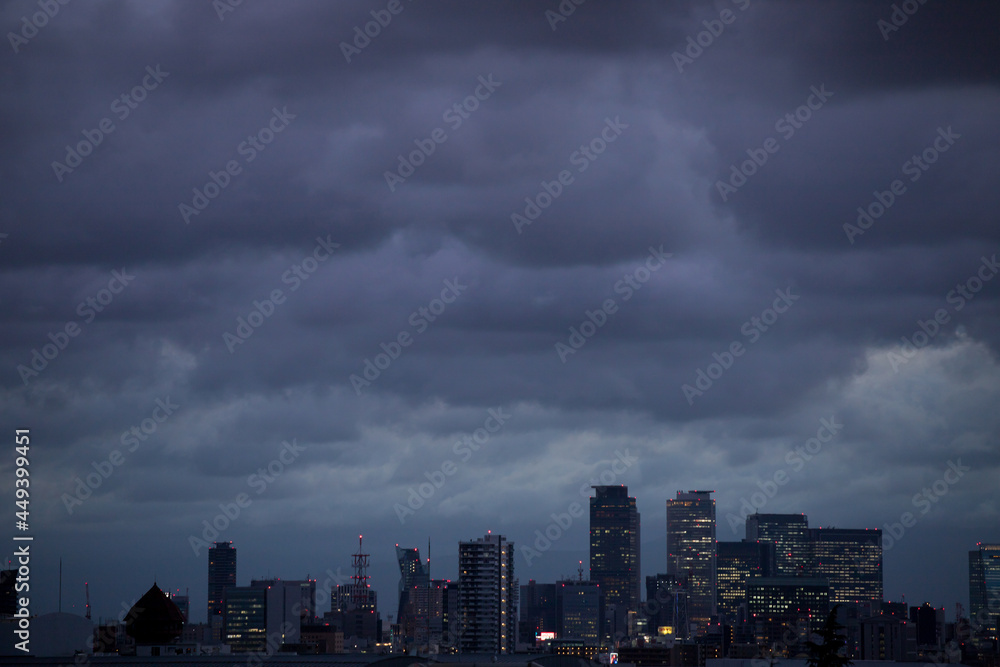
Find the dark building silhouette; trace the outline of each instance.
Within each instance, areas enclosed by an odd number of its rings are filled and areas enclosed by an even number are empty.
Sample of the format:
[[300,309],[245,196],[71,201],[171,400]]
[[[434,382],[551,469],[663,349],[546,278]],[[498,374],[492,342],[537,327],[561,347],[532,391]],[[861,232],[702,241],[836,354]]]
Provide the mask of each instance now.
[[647,619],[650,634],[684,639],[688,636],[688,625],[687,614],[688,594],[683,582],[671,574],[660,573],[646,577],[646,601],[643,607],[643,614]]
[[639,611],[641,598],[640,579],[640,515],[637,510],[636,499],[629,496],[627,485],[614,486],[594,486],[595,496],[590,498],[590,580],[600,585],[609,612],[612,605],[617,608],[619,616],[624,617],[623,610]]
[[938,646],[941,638],[939,631],[939,610],[943,614],[943,610],[936,609],[926,602],[918,607],[912,605],[909,609],[909,618],[916,628],[916,639],[917,645],[927,647]]
[[461,633],[461,627],[459,611],[459,589],[458,582],[444,579],[431,579],[428,587],[429,641],[432,646],[438,646],[438,653],[447,653],[456,651],[458,639]]
[[17,609],[15,586],[17,574],[17,569],[11,570],[0,570],[0,617],[11,617],[16,613]]
[[429,606],[430,602],[428,593],[429,577],[425,563],[421,561],[418,548],[407,549],[396,546],[396,553],[401,575],[398,587],[398,598],[397,619],[406,645],[427,645],[429,630]]
[[171,643],[181,636],[184,626],[184,618],[179,609],[155,583],[133,606],[126,616],[126,633],[135,640],[137,645],[159,645]]
[[861,660],[893,661],[900,662],[907,661],[906,636],[906,617],[894,614],[880,613],[873,616],[861,619],[860,623],[861,637],[859,652]]
[[676,499],[667,499],[666,521],[667,539],[667,572],[684,581],[688,594],[688,621],[697,625],[699,632],[704,632],[712,618],[717,615],[716,513],[715,500],[711,498],[712,491],[678,491]]
[[579,640],[588,646],[600,647],[601,620],[603,616],[603,601],[600,586],[596,582],[575,580],[556,581],[556,613],[557,635],[560,640]]
[[548,583],[538,583],[534,580],[529,580],[528,584],[520,586],[520,604],[519,641],[533,646],[538,634],[544,632],[558,632],[557,619],[556,584]]
[[717,542],[717,553],[718,612],[721,619],[730,623],[746,619],[746,587],[748,580],[754,577],[776,577],[775,564],[775,543],[768,541],[760,541],[750,542],[745,540],[740,542]]
[[342,632],[345,640],[357,640],[352,645],[366,645],[379,640],[381,633],[381,618],[378,612],[377,593],[373,588],[368,587],[364,589],[364,599],[358,603],[358,588],[356,584],[347,584],[331,589],[331,611],[324,616],[324,620]]
[[215,542],[208,552],[208,623],[213,629],[214,638],[220,639],[223,622],[224,601],[226,589],[236,587],[236,575],[237,569],[236,548],[232,546],[232,542]]

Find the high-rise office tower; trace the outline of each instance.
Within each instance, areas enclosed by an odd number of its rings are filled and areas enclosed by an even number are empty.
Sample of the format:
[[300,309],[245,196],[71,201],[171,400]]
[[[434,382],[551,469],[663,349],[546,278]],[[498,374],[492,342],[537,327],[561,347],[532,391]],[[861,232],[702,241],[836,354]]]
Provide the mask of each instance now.
[[512,654],[515,649],[517,629],[517,585],[514,575],[514,544],[500,535],[488,534],[481,539],[459,542],[459,596],[461,631],[459,638],[460,652]]
[[600,585],[607,606],[615,605],[620,615],[624,618],[622,611],[639,611],[641,598],[640,579],[640,518],[635,497],[629,497],[627,485],[614,486],[594,486],[595,496],[590,498],[590,580]]
[[329,623],[337,628],[343,633],[345,640],[354,639],[363,640],[370,643],[379,641],[381,621],[378,611],[377,596],[376,590],[369,587],[364,592],[365,598],[358,603],[358,592],[356,584],[341,584],[331,589],[331,609],[329,614],[325,616]]
[[225,620],[222,635],[222,641],[229,646],[234,653],[256,651],[262,651],[266,648],[269,629],[273,632],[275,628],[268,628],[268,588],[258,586],[232,587],[225,588],[223,596],[224,614],[221,615]]
[[548,583],[538,583],[534,580],[529,580],[528,584],[520,586],[519,642],[533,646],[539,634],[545,632],[557,632],[557,615],[556,584]]
[[812,633],[816,632],[823,626],[830,609],[829,585],[826,579],[803,577],[750,578],[747,584],[747,593],[749,620],[754,624],[757,644],[785,646],[803,646]]
[[223,620],[225,591],[236,586],[237,550],[230,542],[215,542],[208,552],[208,623],[212,628],[214,639],[220,639]]
[[[437,604],[440,608],[440,634],[438,638],[433,635],[435,631],[432,625],[432,642],[437,642],[440,653],[454,653],[458,651],[458,642],[462,632],[462,628],[459,589],[459,582],[450,580],[433,579],[431,583],[431,599],[432,619]],[[434,600],[439,599],[439,603]]]
[[775,546],[773,542],[765,541],[749,542],[745,540],[741,542],[717,542],[717,553],[718,613],[723,620],[733,623],[741,619],[740,609],[746,607],[746,587],[749,580],[754,577],[775,577],[774,563],[775,559]]
[[882,602],[883,596],[882,529],[859,529],[815,528],[808,531],[812,561],[809,576],[828,579],[830,586],[830,603],[860,603],[876,601]]
[[601,618],[603,609],[600,586],[596,582],[575,580],[562,580],[556,582],[556,596],[557,636],[561,639],[570,639],[583,640],[587,646],[600,647]]
[[449,639],[449,623],[450,617],[456,619],[456,629],[458,614],[457,608],[458,602],[458,584],[450,580],[440,579],[431,579],[427,587],[426,603],[428,619],[426,631],[428,638],[428,644],[437,647],[438,652],[446,652],[455,642]]
[[688,618],[691,624],[696,624],[699,632],[704,631],[713,616],[717,615],[716,528],[716,515],[715,500],[711,498],[712,491],[678,491],[676,499],[667,499],[666,527],[667,531],[667,572],[686,582],[688,593]]
[[398,603],[397,620],[407,644],[426,645],[429,632],[428,605],[429,601],[427,590],[429,578],[426,564],[421,559],[417,548],[406,549],[396,545],[396,553],[401,575],[398,588]]
[[643,607],[643,614],[647,619],[647,624],[651,634],[682,639],[687,638],[689,625],[687,619],[688,594],[684,584],[673,575],[661,573],[646,577],[646,602]]
[[969,571],[970,613],[974,626],[985,626],[987,633],[996,639],[998,632],[998,618],[1000,618],[1000,544],[977,543],[977,550],[969,551]]
[[756,541],[770,541],[776,544],[776,571],[779,576],[808,576],[812,561],[809,541],[807,517],[803,514],[757,514],[746,516],[746,540],[751,542]]

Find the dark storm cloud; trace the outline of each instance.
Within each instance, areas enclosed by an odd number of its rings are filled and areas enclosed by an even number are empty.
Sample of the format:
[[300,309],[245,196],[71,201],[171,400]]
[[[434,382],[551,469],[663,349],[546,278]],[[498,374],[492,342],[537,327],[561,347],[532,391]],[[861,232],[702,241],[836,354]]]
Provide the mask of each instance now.
[[[437,575],[455,577],[455,542],[493,529],[525,544],[625,452],[637,460],[614,482],[628,484],[643,513],[644,575],[662,570],[664,501],[682,487],[717,489],[720,539],[739,539],[727,520],[779,469],[792,480],[767,502],[766,511],[806,512],[814,525],[874,527],[895,521],[953,460],[972,467],[887,556],[886,595],[917,592],[940,606],[964,597],[962,571],[951,567],[933,579],[918,554],[933,547],[942,562],[956,562],[940,533],[964,551],[995,526],[997,335],[996,224],[997,9],[992,3],[924,4],[885,40],[878,21],[892,16],[892,3],[837,3],[807,8],[788,2],[606,3],[589,0],[553,28],[545,13],[559,3],[411,3],[347,62],[342,47],[383,3],[244,3],[220,18],[209,3],[72,2],[4,63],[0,212],[3,308],[3,424],[33,429],[38,519],[52,566],[59,551],[74,550],[73,577],[104,578],[94,608],[108,616],[154,573],[122,566],[128,560],[149,564],[174,587],[191,586],[196,620],[204,606],[204,560],[189,545],[227,502],[249,489],[253,502],[225,533],[240,547],[241,581],[278,568],[286,578],[346,568],[362,531],[386,609],[397,579],[390,545],[435,543]],[[583,519],[521,576],[545,580],[572,571],[588,549]],[[396,508],[450,459],[457,471],[403,522]],[[844,428],[798,470],[787,458],[817,433],[821,419],[837,419]],[[69,513],[64,499],[117,449],[125,460]],[[844,232],[896,179],[907,188],[861,235]],[[780,147],[723,200],[718,185],[771,139]],[[676,56],[727,9],[736,17],[690,62],[678,68]],[[115,126],[69,173],[52,167],[106,119]],[[253,480],[292,441],[305,449],[258,493]],[[913,182],[903,166],[943,135],[957,136]],[[511,415],[478,451],[461,447],[492,410]],[[18,1],[0,12],[11,31],[37,6]],[[180,407],[149,434],[141,426],[167,398]],[[385,172],[400,174],[400,158],[421,163],[391,188]],[[135,276],[120,291],[109,289],[114,270]],[[947,318],[930,334],[919,334],[942,308]],[[432,154],[410,159],[439,130]],[[132,428],[148,436],[129,451]],[[597,318],[592,337],[572,338]]]

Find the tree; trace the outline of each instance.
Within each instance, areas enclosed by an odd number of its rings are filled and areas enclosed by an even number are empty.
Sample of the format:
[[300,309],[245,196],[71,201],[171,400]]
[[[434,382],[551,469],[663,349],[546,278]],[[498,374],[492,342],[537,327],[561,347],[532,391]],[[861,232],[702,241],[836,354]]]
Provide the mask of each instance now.
[[823,626],[816,634],[822,643],[817,643],[810,639],[806,644],[810,656],[808,660],[808,667],[848,667],[854,663],[846,656],[846,638],[838,632],[845,627],[836,620],[837,611],[841,604],[836,604],[830,611]]

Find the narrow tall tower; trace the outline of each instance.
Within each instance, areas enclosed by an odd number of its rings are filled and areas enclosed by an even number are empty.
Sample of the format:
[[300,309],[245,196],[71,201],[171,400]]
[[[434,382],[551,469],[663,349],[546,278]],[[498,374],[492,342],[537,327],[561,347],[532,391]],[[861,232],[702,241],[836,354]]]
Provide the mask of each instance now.
[[703,632],[713,616],[717,616],[717,574],[716,515],[715,500],[711,497],[712,491],[678,491],[676,499],[667,499],[666,523],[667,533],[667,573],[685,582],[689,594],[688,613],[690,622],[697,624],[698,632]]
[[221,616],[223,612],[223,604],[225,589],[236,586],[237,556],[237,551],[231,542],[215,542],[208,552],[208,615],[210,623],[213,616]]
[[362,544],[363,536],[359,534],[359,549],[357,553],[353,554],[353,567],[351,600],[354,607],[360,609],[368,603],[368,582],[370,578],[367,574],[369,563],[370,555],[363,552],[363,548]]
[[230,542],[215,542],[208,552],[208,621],[214,639],[220,640],[224,621],[224,607],[226,590],[236,587],[237,562],[236,557],[237,550]]
[[514,577],[514,544],[501,535],[488,534],[481,539],[459,543],[459,647],[461,652],[476,653],[513,653],[515,649],[517,629],[517,583]]
[[590,498],[590,580],[599,584],[607,605],[616,605],[619,615],[624,611],[639,611],[641,598],[640,580],[640,515],[637,509],[636,498],[628,496],[628,487],[624,485],[614,486],[594,486],[595,496]]

